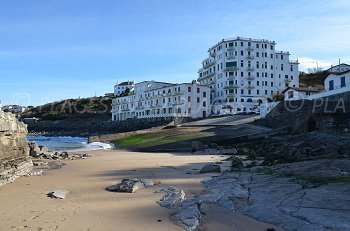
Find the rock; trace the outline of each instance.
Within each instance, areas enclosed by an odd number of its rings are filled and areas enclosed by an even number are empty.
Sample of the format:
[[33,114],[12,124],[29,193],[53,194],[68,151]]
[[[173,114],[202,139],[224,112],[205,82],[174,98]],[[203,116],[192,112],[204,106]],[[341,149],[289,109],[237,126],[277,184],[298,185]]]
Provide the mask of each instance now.
[[27,130],[26,126],[22,123],[18,121],[14,115],[10,113],[6,113],[0,110],[0,186],[12,182],[19,177],[28,175],[32,171],[33,165],[29,155],[29,147],[28,143],[26,139],[27,134]]
[[62,152],[58,155],[63,158],[68,158],[69,157],[69,153],[67,152]]
[[175,208],[180,206],[181,202],[185,199],[185,195],[184,191],[174,186],[169,186],[167,187],[162,189],[156,192],[159,193],[165,193],[165,195],[161,198],[159,202],[160,206],[168,208]]
[[152,181],[147,179],[123,179],[121,183],[114,185],[109,186],[107,187],[106,188],[107,191],[115,192],[130,193],[134,193],[136,190],[154,185]]
[[40,149],[40,153],[45,153],[49,152],[49,149],[46,147],[42,145],[38,145],[39,149]]
[[172,218],[175,222],[176,223],[181,226],[187,231],[196,231],[202,220],[201,217],[201,208],[200,210],[201,203],[199,198],[195,196],[193,198],[187,199],[182,203],[180,208],[176,214],[172,216]]
[[203,174],[206,173],[219,173],[221,172],[221,168],[220,165],[212,164],[208,164],[206,165],[201,169],[199,173]]
[[30,151],[30,156],[35,157],[39,157],[41,153],[41,151],[38,145],[34,142],[30,142],[28,143]]
[[55,191],[49,192],[47,192],[46,195],[51,198],[58,199],[65,199],[69,192],[68,191],[63,189],[60,189]]
[[243,168],[244,166],[242,159],[238,158],[239,157],[234,157],[232,160],[231,165],[231,169],[235,170],[239,170]]

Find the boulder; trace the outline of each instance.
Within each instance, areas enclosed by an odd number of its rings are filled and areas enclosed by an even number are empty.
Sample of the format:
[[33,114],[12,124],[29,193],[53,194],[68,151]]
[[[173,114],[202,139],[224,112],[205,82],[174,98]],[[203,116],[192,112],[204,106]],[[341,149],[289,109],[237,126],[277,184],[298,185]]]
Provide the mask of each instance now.
[[167,208],[174,208],[179,207],[184,200],[185,199],[185,195],[184,191],[174,186],[169,186],[167,187],[162,189],[156,192],[159,193],[165,193],[165,195],[161,198],[159,202],[158,202],[160,206]]
[[68,191],[63,189],[59,189],[59,190],[48,192],[46,194],[48,197],[56,199],[65,199],[68,193],[69,193]]
[[208,164],[206,165],[201,169],[199,173],[203,174],[206,173],[221,173],[221,169],[220,165],[212,164]]
[[137,190],[143,188],[151,186],[155,185],[154,184],[151,180],[145,179],[123,179],[121,183],[113,185],[106,187],[107,192],[108,191],[115,192],[129,193],[133,193]]
[[30,152],[30,156],[35,157],[39,157],[41,153],[41,150],[38,145],[34,142],[30,142],[28,143]]

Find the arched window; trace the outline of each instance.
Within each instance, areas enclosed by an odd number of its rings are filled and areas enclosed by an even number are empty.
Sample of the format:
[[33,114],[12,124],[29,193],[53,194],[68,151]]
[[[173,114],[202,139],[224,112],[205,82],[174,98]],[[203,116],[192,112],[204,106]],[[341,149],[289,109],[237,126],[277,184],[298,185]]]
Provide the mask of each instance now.
[[250,99],[247,99],[247,102],[253,102],[252,99],[248,98]]
[[178,108],[177,112],[180,114],[181,112],[181,108]]

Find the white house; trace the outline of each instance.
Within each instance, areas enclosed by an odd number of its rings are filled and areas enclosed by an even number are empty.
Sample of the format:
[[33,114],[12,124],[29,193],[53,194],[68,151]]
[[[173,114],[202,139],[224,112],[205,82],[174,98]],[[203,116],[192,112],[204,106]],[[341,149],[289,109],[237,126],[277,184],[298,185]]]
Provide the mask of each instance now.
[[29,109],[26,107],[25,107],[18,105],[4,105],[6,106],[2,106],[2,110],[5,112],[18,113],[24,112]]
[[334,73],[340,73],[345,72],[350,70],[350,65],[343,63],[335,66],[333,66],[327,70],[329,71],[327,72]]
[[208,52],[209,57],[202,61],[202,66],[198,72],[198,83],[209,86],[211,90],[210,100],[213,106],[212,111],[216,114],[228,106],[232,107],[232,112],[245,111],[253,110],[261,104],[272,100],[274,95],[281,93],[287,87],[299,87],[298,61],[291,61],[289,52],[276,51],[276,42],[262,39],[255,39],[238,37],[231,39],[224,39],[209,49]]
[[135,85],[135,81],[128,81],[126,82],[122,82],[118,84],[117,83],[114,87],[114,94],[115,96],[119,96],[124,93],[126,92],[124,91],[128,91],[132,90]]
[[298,100],[302,100],[307,98],[312,95],[316,94],[320,92],[321,91],[313,88],[289,87],[282,91],[282,92],[284,95],[284,100],[287,101]]
[[189,83],[175,84],[152,81],[146,81],[136,84],[128,96],[118,97],[112,101],[112,121],[120,121],[132,118],[143,118],[166,117],[183,117],[200,118],[207,117],[210,113],[210,88],[206,86],[195,83]]
[[346,87],[350,86],[350,70],[347,71],[339,73],[329,73],[324,82],[325,88],[326,91],[330,91]]

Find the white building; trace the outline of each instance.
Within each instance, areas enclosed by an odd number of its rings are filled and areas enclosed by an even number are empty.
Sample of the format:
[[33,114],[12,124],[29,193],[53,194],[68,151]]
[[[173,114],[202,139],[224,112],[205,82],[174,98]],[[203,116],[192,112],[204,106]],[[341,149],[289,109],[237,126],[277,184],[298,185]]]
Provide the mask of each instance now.
[[350,70],[350,65],[343,63],[335,66],[333,66],[327,70],[331,73],[340,73],[345,72]]
[[307,88],[293,87],[289,87],[282,91],[282,92],[284,95],[284,100],[287,101],[298,100],[302,100],[307,98],[312,95],[316,94],[320,92],[321,91],[313,88]]
[[202,84],[210,87],[211,91],[211,101],[213,114],[219,113],[224,106],[230,105],[234,112],[254,110],[260,104],[272,100],[273,96],[280,93],[287,87],[299,87],[298,61],[291,61],[289,52],[275,51],[276,43],[273,41],[241,38],[241,36],[233,39],[224,39],[209,49],[209,57],[202,61],[202,68],[198,71],[199,75],[198,81]]
[[350,70],[347,71],[339,73],[330,73],[326,78],[324,82],[325,88],[326,91],[330,91],[346,87],[350,86]]
[[4,105],[6,106],[2,106],[2,109],[4,112],[19,113],[27,111],[28,109],[29,108],[18,105]]
[[117,83],[114,87],[114,94],[115,96],[119,96],[127,91],[129,91],[133,90],[134,85],[135,87],[135,82],[133,81],[128,81],[126,82],[122,82],[118,84]]
[[210,91],[209,87],[195,83],[189,83],[175,84],[151,81],[144,81],[146,82],[137,83],[129,94],[128,96],[118,97],[112,101],[112,121],[120,121],[132,118],[142,118],[165,117],[181,117],[202,118],[208,116],[210,113]]

